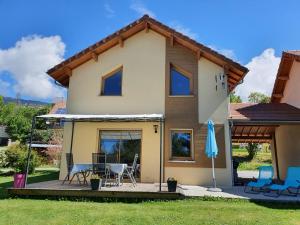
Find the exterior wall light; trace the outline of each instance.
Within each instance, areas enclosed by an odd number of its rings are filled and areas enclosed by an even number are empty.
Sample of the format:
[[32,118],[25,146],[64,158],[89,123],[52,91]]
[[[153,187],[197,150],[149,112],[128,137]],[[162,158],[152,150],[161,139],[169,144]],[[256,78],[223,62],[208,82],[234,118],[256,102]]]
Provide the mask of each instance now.
[[154,125],[153,126],[155,134],[156,133],[158,133],[158,125],[156,124]]

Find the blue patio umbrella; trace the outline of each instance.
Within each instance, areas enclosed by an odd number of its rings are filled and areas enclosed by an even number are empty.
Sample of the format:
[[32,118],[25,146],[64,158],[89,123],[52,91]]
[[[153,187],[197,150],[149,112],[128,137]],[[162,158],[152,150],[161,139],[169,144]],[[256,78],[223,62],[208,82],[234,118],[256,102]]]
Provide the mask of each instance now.
[[213,184],[213,188],[209,188],[210,191],[221,191],[221,189],[216,188],[215,170],[214,163],[214,157],[215,159],[218,153],[218,149],[216,141],[214,126],[214,124],[212,120],[208,120],[208,122],[207,127],[208,125],[207,133],[207,137],[206,144],[205,153],[207,157],[212,159],[212,166]]

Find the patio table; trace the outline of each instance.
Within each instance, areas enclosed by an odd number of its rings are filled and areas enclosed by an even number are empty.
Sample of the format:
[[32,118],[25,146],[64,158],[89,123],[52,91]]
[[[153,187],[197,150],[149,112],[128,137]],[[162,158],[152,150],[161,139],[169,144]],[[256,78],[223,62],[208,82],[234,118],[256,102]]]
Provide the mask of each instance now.
[[[79,164],[74,164],[72,169],[71,174],[78,172],[80,172],[83,176],[83,184],[88,184],[87,179],[87,178],[89,174],[93,169],[93,164],[85,163],[77,163]],[[116,174],[117,174],[117,185],[119,186],[120,184],[120,180],[125,170],[127,170],[128,165],[127,164],[117,163],[106,163],[106,168],[110,171]]]

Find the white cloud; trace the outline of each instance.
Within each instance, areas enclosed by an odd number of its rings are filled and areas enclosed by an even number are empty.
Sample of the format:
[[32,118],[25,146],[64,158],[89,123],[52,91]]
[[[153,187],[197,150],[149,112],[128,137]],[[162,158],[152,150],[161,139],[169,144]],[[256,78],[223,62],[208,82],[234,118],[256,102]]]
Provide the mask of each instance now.
[[106,17],[109,18],[111,18],[115,16],[115,12],[110,5],[111,4],[106,3],[105,2],[104,7],[106,13]]
[[212,45],[208,45],[208,47],[227,57],[231,59],[236,61],[237,59],[237,58],[234,51],[231,49],[227,49],[217,48],[216,46]]
[[7,82],[3,80],[0,79],[0,95],[5,96],[9,95],[8,94],[8,89],[10,85],[9,82]]
[[198,35],[196,33],[192,32],[190,28],[186,27],[177,21],[173,21],[169,24],[170,26],[170,27],[183,34],[191,38],[192,39],[197,39],[198,37]]
[[155,13],[146,7],[141,1],[136,0],[132,1],[132,2],[130,6],[130,9],[134,10],[136,12],[141,16],[145,15],[145,14],[149,15],[149,16],[154,18],[156,17]]
[[53,36],[45,37],[34,35],[32,36],[24,37],[19,41],[16,42],[15,46],[7,49],[0,49],[0,77],[1,75],[1,71],[6,71],[10,73],[15,81],[14,84],[10,84],[10,88],[13,88],[16,93],[18,93],[35,98],[44,99],[63,96],[63,89],[56,86],[46,73],[46,71],[58,63],[62,61],[65,49],[65,45],[59,36]]
[[248,101],[248,97],[251,92],[260,92],[270,96],[273,89],[273,87],[278,68],[280,61],[280,57],[275,57],[275,50],[271,48],[265,50],[258,56],[253,57],[249,63],[245,65],[249,70],[249,72],[246,76],[243,83],[236,88],[236,94],[240,95],[243,101]]

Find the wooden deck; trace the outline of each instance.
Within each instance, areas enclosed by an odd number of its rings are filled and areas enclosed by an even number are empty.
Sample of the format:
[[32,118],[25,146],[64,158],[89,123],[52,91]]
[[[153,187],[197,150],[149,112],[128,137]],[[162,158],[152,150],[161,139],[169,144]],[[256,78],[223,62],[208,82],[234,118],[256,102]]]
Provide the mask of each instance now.
[[125,183],[119,187],[113,186],[103,187],[96,191],[91,190],[90,186],[84,185],[80,185],[76,183],[62,185],[61,181],[56,180],[54,181],[50,181],[30,184],[25,188],[18,189],[14,188],[9,188],[8,193],[12,196],[23,196],[58,197],[56,198],[65,197],[72,197],[95,198],[115,198],[138,199],[180,199],[185,197],[179,192],[172,193],[168,192],[165,183],[162,187],[162,192],[159,192],[159,185],[157,184],[138,183],[134,188],[133,185],[129,183]]
[[8,193],[12,196],[46,198],[66,198],[70,197],[81,198],[93,198],[97,199],[106,198],[131,199],[163,199],[167,200],[180,199],[192,197],[214,197],[219,198],[242,199],[258,201],[266,201],[295,202],[300,203],[300,194],[297,197],[293,196],[283,195],[277,198],[263,195],[262,193],[256,194],[245,193],[243,186],[227,187],[222,188],[222,192],[212,192],[208,191],[207,187],[188,185],[178,185],[177,192],[173,193],[167,192],[167,186],[164,182],[162,186],[162,192],[159,192],[159,183],[138,183],[136,187],[133,187],[131,183],[125,183],[119,187],[113,186],[103,187],[99,190],[95,191],[91,190],[90,186],[86,185],[80,185],[76,183],[61,185],[62,182],[57,180],[30,184],[24,189],[19,189],[9,188]]

